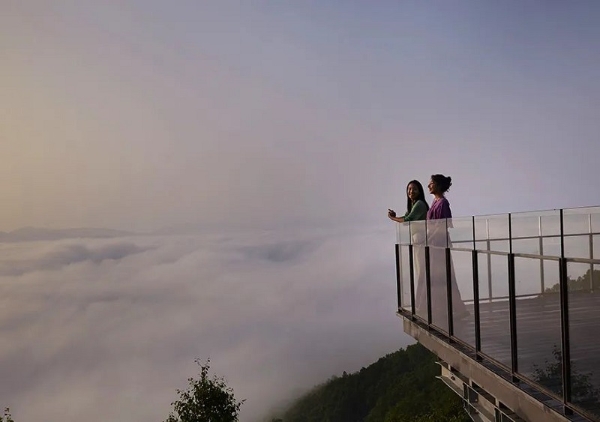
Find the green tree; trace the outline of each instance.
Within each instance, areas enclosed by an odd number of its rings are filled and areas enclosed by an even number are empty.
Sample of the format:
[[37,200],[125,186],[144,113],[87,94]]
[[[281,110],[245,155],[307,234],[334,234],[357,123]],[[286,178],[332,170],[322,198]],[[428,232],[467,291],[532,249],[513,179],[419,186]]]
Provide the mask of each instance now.
[[10,409],[9,408],[5,408],[3,416],[0,416],[0,422],[14,422],[10,413]]
[[165,422],[237,422],[240,408],[245,400],[237,401],[233,393],[233,389],[227,386],[224,379],[215,375],[213,377],[209,377],[210,359],[205,364],[196,359],[195,361],[200,367],[199,378],[188,378],[188,388],[185,390],[177,390],[179,399],[171,403],[174,409],[169,415]]

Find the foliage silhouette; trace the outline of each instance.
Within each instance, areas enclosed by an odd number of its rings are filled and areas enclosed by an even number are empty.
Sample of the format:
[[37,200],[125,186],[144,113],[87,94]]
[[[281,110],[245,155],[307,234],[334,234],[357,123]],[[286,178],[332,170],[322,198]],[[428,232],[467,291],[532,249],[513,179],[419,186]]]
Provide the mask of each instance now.
[[280,417],[281,422],[416,422],[444,421],[461,422],[470,420],[462,408],[462,400],[434,376],[440,374],[440,367],[435,363],[436,357],[421,345],[416,344],[381,358],[375,363],[352,374],[345,373],[340,377],[334,377],[325,383],[316,387],[298,400]]
[[[600,388],[596,387],[592,382],[592,373],[582,373],[577,370],[575,365],[571,360],[571,398],[573,403],[585,409],[600,413]],[[562,395],[562,353],[558,346],[554,344],[552,353],[554,357],[554,361],[548,361],[546,358],[542,367],[534,363],[533,380],[558,395]]]
[[233,393],[233,389],[227,386],[224,379],[215,375],[209,378],[210,363],[210,359],[203,363],[196,359],[195,361],[200,367],[199,378],[188,378],[188,390],[177,390],[179,399],[171,403],[173,407],[173,412],[171,412],[165,422],[237,422],[241,405],[245,400],[237,401]]
[[[581,291],[600,290],[600,270],[594,270],[592,274],[591,269],[588,269],[583,275],[576,278],[567,277],[567,283],[569,291]],[[555,293],[559,292],[560,288],[559,282],[552,286],[545,289],[545,293]]]
[[0,416],[0,422],[14,422],[11,415],[10,410],[9,408],[5,408],[3,416]]

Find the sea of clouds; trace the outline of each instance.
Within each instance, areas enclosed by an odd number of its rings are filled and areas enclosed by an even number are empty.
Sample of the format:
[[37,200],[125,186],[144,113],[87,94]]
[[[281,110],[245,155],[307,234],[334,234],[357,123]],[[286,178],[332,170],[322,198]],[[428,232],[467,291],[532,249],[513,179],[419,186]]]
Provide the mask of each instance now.
[[316,384],[345,371],[354,371],[413,341],[402,332],[402,321],[395,316],[396,300],[393,229],[343,230],[328,232],[288,232],[227,235],[115,235],[105,238],[72,238],[0,242],[0,406],[9,406],[17,422],[81,420],[92,422],[165,420],[178,388],[186,388],[186,379],[199,371],[193,359],[210,360],[213,373],[225,377],[238,399],[247,399],[242,408],[242,421],[257,421]]

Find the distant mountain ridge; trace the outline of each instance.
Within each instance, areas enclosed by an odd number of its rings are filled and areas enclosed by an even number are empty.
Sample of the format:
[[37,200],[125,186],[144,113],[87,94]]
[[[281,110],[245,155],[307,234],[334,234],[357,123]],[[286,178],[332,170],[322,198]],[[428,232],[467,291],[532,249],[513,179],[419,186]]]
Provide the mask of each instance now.
[[45,240],[55,240],[73,238],[110,238],[134,235],[136,233],[112,229],[96,228],[78,228],[56,229],[52,229],[32,227],[24,227],[8,232],[0,232],[0,242],[19,242]]

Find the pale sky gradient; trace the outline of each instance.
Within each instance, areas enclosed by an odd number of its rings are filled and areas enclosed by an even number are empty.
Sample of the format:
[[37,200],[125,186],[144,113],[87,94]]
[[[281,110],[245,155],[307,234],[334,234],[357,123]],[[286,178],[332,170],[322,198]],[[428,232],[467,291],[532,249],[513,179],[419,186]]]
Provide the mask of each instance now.
[[[20,420],[145,420],[165,418],[175,391],[194,372],[193,359],[212,357],[216,373],[226,376],[240,398],[246,398],[242,422],[255,422],[270,408],[336,373],[355,370],[410,342],[397,317],[393,254],[394,227],[386,217],[387,207],[403,210],[406,183],[415,177],[425,184],[432,173],[449,174],[455,182],[448,196],[455,216],[597,205],[600,120],[600,1],[329,1],[2,0],[0,10],[0,232],[27,226],[50,228],[93,227],[152,232],[153,236],[113,233],[106,239],[47,238],[32,242],[12,242],[36,229],[0,238],[0,381],[0,396]],[[218,235],[172,236],[205,231]]]
[[220,229],[302,227],[342,224],[360,225],[384,220],[387,207],[402,208],[405,183],[415,177],[426,183],[430,174],[440,172],[452,175],[455,183],[448,197],[457,216],[596,204],[600,92],[600,3],[593,1],[563,2],[395,1],[253,1],[86,1],[4,0],[0,6],[0,190],[4,200],[0,212],[0,231],[25,226],[62,227],[89,226],[150,231],[179,224]]

